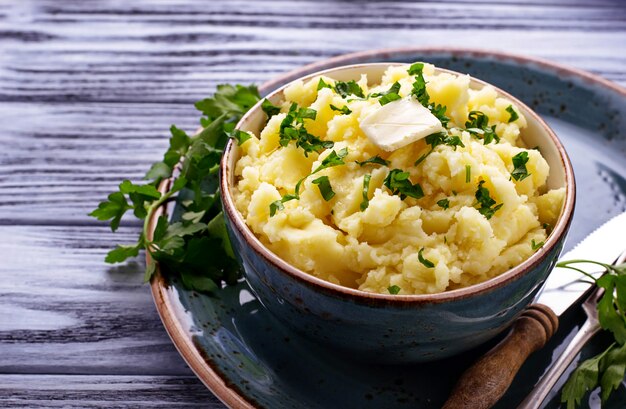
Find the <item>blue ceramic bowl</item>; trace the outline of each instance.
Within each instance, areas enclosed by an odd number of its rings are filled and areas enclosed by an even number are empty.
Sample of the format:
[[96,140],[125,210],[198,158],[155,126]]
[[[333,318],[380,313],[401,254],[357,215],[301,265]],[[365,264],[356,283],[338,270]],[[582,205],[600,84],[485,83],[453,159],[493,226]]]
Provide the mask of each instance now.
[[[549,188],[566,186],[566,196],[562,212],[558,221],[543,247],[523,263],[498,276],[477,285],[436,294],[422,295],[375,294],[341,286],[317,278],[292,266],[267,249],[250,230],[234,205],[231,189],[235,182],[233,171],[240,153],[236,144],[231,141],[226,147],[221,164],[220,184],[227,227],[236,256],[243,266],[246,279],[264,306],[282,322],[310,338],[361,358],[389,363],[426,361],[440,359],[469,349],[490,339],[507,327],[533,299],[555,264],[560,253],[573,215],[575,196],[575,183],[572,167],[562,144],[544,121],[521,101],[496,88],[499,94],[513,101],[527,119],[528,126],[522,133],[522,138],[528,146],[538,146],[552,169],[547,183]],[[322,74],[338,80],[358,79],[364,72],[372,82],[379,81],[385,68],[395,63],[377,63],[339,67],[307,75],[303,80]],[[238,123],[238,129],[259,132],[266,122],[259,102]],[[283,86],[267,97],[276,104],[282,97]],[[484,82],[472,78],[472,87],[485,86]]]

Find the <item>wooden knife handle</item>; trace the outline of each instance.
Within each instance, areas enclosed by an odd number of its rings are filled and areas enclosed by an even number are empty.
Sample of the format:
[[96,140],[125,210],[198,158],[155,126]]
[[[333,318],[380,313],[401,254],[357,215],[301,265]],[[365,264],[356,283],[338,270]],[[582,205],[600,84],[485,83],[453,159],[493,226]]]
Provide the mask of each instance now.
[[543,347],[556,331],[558,327],[558,316],[548,307],[541,304],[533,304],[528,307],[513,324],[510,332],[506,337],[463,373],[442,409],[487,409],[492,407],[506,392],[518,371],[530,354]]

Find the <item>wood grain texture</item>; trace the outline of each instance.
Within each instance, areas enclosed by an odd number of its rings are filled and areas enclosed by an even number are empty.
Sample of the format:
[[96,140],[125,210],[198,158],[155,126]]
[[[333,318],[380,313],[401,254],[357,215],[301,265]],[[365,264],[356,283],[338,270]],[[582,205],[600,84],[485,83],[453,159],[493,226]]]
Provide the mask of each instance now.
[[119,409],[156,407],[161,408],[196,407],[211,409],[223,408],[222,404],[214,399],[209,391],[192,376],[112,376],[90,375],[0,375],[0,408],[42,408],[51,407],[74,408],[112,408]]
[[192,103],[212,92],[217,84],[225,82],[259,83],[289,69],[341,53],[375,48],[408,46],[446,46],[488,48],[547,58],[593,72],[626,86],[626,8],[622,0],[565,0],[343,1],[280,1],[276,0],[195,2],[186,0],[90,1],[0,1],[0,253],[2,257],[0,291],[0,407],[64,407],[220,406],[190,372],[169,341],[153,307],[148,288],[141,285],[141,261],[116,268],[101,262],[108,248],[118,242],[131,241],[140,230],[136,223],[124,222],[120,233],[113,236],[104,225],[85,215],[124,178],[140,179],[150,164],[162,156],[171,123],[193,132],[199,116]]

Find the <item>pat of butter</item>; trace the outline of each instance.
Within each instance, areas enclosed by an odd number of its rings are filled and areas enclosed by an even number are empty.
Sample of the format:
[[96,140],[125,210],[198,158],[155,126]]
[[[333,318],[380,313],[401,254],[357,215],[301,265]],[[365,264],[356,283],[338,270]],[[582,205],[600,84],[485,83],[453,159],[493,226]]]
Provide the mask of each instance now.
[[408,97],[382,105],[377,104],[371,108],[364,118],[360,122],[360,128],[372,143],[386,151],[393,151],[425,137],[431,134],[443,131],[444,129],[441,123],[427,108],[423,106],[414,98]]

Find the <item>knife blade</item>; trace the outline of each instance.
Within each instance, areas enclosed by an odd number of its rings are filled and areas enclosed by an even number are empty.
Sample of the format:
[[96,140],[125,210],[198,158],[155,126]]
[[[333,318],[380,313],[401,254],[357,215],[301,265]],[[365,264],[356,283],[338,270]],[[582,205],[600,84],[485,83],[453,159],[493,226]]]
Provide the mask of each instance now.
[[[544,346],[557,329],[559,316],[583,297],[593,285],[580,280],[581,276],[572,271],[565,271],[561,268],[555,268],[550,274],[541,292],[536,298],[537,303],[530,305],[513,324],[511,330],[507,336],[463,373],[442,409],[489,409],[503,396],[520,368],[530,354]],[[571,250],[563,255],[560,260],[593,260],[610,264],[625,250],[626,244],[618,238],[626,229],[626,211],[605,223],[588,236]],[[575,266],[592,275],[599,270],[597,265],[586,263]]]
[[[626,230],[626,212],[614,217],[593,232],[571,250],[560,257],[560,260],[593,260],[608,264],[612,263],[626,247],[626,242],[620,239],[620,234],[623,235]],[[570,270],[557,267],[550,274],[544,285],[543,289],[536,298],[536,302],[548,306],[560,317],[569,307],[577,302],[589,289],[593,284],[589,281],[581,281],[582,276]],[[598,273],[598,265],[589,263],[576,264],[576,267],[590,274]]]

